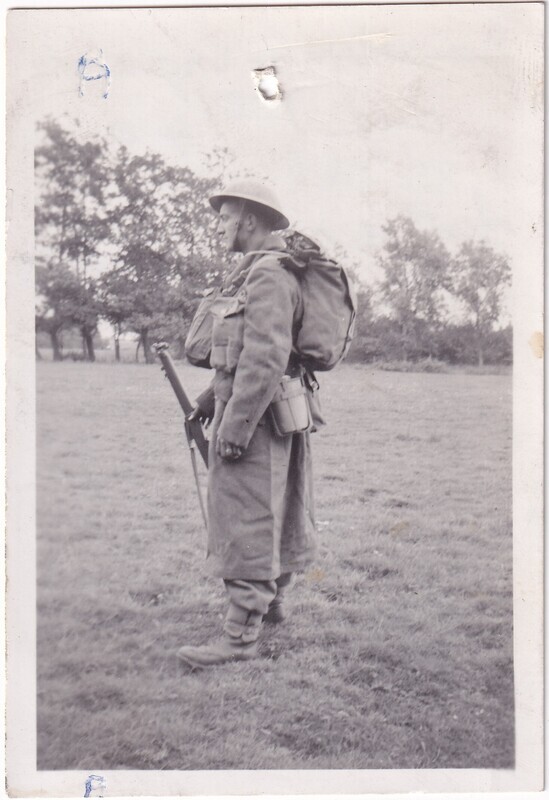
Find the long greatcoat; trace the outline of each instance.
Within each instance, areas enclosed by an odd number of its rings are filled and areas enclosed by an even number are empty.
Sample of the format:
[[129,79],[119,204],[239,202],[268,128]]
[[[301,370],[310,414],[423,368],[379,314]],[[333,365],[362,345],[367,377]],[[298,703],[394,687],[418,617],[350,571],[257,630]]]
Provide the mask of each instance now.
[[[310,437],[308,432],[281,437],[274,433],[267,409],[284,373],[290,374],[291,353],[302,310],[301,290],[296,276],[282,266],[277,256],[248,254],[225,284],[225,293],[234,297],[224,312],[214,317],[210,363],[216,370],[213,386],[215,406],[209,455],[208,494],[208,561],[215,575],[228,579],[273,580],[283,573],[301,569],[312,561],[314,553],[314,518]],[[215,451],[216,435],[246,449],[238,461],[224,461]],[[285,250],[284,240],[270,234],[261,250]]]

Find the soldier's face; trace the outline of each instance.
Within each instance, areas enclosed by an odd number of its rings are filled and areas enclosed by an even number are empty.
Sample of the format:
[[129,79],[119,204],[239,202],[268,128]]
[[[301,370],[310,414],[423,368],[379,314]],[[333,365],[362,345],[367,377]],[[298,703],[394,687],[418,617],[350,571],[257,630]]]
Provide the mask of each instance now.
[[240,241],[240,230],[242,219],[242,202],[230,200],[223,203],[220,209],[217,230],[223,244],[229,252],[242,252],[242,244]]

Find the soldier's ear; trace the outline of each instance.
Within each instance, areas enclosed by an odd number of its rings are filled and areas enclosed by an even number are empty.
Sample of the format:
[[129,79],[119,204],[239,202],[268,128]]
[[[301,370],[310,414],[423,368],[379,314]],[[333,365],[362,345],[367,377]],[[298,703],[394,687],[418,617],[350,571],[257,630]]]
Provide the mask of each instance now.
[[258,219],[256,215],[251,211],[246,213],[244,220],[245,221],[247,230],[252,231],[257,227],[258,223]]

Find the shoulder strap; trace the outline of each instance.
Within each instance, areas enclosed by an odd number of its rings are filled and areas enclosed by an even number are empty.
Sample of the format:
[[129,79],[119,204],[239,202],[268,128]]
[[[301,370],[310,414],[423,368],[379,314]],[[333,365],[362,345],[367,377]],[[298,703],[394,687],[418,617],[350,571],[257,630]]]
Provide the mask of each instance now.
[[[270,255],[275,256],[279,258],[287,258],[289,255],[289,253],[284,251],[268,250],[258,250],[256,251],[251,251],[246,255]],[[256,263],[256,259],[254,259],[253,263]]]

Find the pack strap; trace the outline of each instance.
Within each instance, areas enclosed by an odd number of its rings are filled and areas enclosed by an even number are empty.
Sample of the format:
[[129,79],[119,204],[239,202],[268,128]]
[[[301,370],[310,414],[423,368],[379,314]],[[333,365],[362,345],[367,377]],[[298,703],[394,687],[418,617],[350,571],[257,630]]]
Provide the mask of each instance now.
[[221,288],[221,293],[224,295],[232,296],[240,289],[247,279],[252,268],[257,262],[257,256],[266,255],[272,255],[278,258],[282,264],[284,259],[288,259],[289,254],[282,251],[270,250],[255,250],[246,254],[238,271],[233,271],[226,279]]

